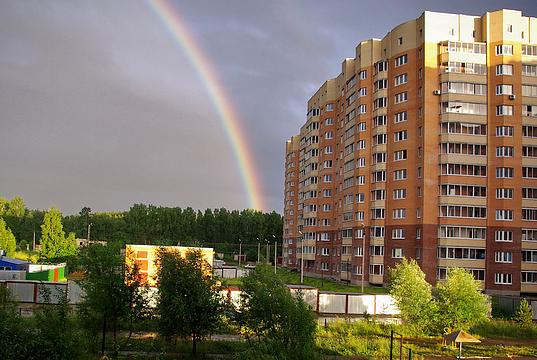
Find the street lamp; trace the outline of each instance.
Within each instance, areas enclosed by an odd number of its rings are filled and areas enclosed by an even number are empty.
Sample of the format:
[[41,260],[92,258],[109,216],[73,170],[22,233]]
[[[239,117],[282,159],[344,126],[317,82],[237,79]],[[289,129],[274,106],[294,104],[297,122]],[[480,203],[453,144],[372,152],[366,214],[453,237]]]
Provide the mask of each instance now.
[[240,268],[241,263],[241,259],[242,245],[242,241],[239,237],[239,251],[238,264],[238,268]]
[[[274,273],[276,276],[277,270],[277,244],[276,237],[273,233],[272,237],[274,238]],[[283,249],[283,244],[282,247]]]
[[270,245],[269,240],[265,239],[266,245],[266,264],[268,265],[270,262]]
[[302,231],[298,231],[300,236],[301,246],[301,284],[303,284],[304,274],[303,276],[304,266],[304,245],[303,240],[304,242]]
[[258,247],[257,260],[258,265],[260,261],[260,241],[259,237],[256,238],[258,242]]

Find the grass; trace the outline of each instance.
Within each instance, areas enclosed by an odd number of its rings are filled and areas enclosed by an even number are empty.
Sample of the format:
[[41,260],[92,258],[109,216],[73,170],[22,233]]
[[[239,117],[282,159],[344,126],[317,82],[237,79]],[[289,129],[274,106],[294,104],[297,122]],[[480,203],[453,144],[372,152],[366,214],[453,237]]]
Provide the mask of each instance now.
[[[392,328],[399,333],[404,333],[406,329],[400,325],[384,325],[366,321],[348,323],[342,321],[330,324],[327,328],[318,327],[316,342],[318,352],[323,355],[332,356],[356,357],[364,359],[389,359],[389,335]],[[537,346],[524,343],[515,343],[507,345],[493,343],[489,341],[482,344],[463,344],[463,356],[488,356],[492,357],[512,355],[533,357],[537,355]],[[404,338],[403,358],[408,357],[408,348],[411,348],[415,359],[419,359],[425,356],[440,356],[455,357],[458,349],[445,345],[441,338]],[[395,340],[393,352],[396,359],[399,355],[399,340]],[[520,334],[525,330],[519,327],[516,334]],[[493,328],[500,327],[496,323]],[[485,324],[490,328],[491,324]],[[537,338],[534,334],[533,338]]]
[[537,339],[537,324],[521,325],[514,321],[491,319],[491,320],[484,322],[473,327],[470,331],[471,333],[484,338],[505,339]]
[[[361,286],[342,283],[337,281],[325,279],[304,276],[304,281],[303,285],[311,286],[319,289],[323,291],[344,292],[361,292]],[[277,276],[285,283],[291,285],[300,285],[300,273],[292,272],[282,268],[277,268]],[[373,294],[384,294],[388,292],[387,288],[366,286],[364,289],[364,293]],[[222,281],[224,286],[241,286],[241,281],[240,277],[235,279],[225,279]]]

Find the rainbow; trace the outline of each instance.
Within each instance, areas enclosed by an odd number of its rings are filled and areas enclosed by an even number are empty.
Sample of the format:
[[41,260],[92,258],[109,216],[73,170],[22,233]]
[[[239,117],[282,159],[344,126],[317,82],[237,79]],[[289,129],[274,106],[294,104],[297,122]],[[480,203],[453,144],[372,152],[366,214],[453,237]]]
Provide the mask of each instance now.
[[157,14],[177,43],[186,54],[189,60],[203,84],[206,90],[232,148],[248,198],[249,207],[258,210],[266,209],[260,188],[261,183],[258,178],[254,160],[244,131],[241,127],[238,115],[226,94],[208,58],[187,28],[184,21],[168,1],[164,0],[148,0],[149,7]]

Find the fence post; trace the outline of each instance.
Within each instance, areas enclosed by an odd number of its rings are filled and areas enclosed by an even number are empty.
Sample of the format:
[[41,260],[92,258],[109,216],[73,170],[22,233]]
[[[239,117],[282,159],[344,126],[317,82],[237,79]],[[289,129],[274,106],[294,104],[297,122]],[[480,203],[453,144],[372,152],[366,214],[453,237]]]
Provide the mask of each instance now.
[[400,335],[400,350],[399,359],[402,360],[403,352],[403,335]]
[[390,335],[390,360],[393,360],[393,341],[394,331],[392,328]]
[[412,349],[409,348],[408,351],[408,360],[412,360]]

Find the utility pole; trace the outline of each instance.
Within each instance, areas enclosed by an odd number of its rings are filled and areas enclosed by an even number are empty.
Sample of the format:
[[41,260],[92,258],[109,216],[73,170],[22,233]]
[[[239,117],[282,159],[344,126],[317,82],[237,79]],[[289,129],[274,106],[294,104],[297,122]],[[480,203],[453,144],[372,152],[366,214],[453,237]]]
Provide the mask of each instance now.
[[90,239],[91,223],[88,223],[87,239],[88,244],[89,246]]
[[34,228],[33,235],[33,242],[32,251],[35,252],[35,251],[36,235],[35,230]]
[[257,238],[258,242],[258,247],[257,258],[257,262],[259,265],[260,261],[260,245],[259,238]]

